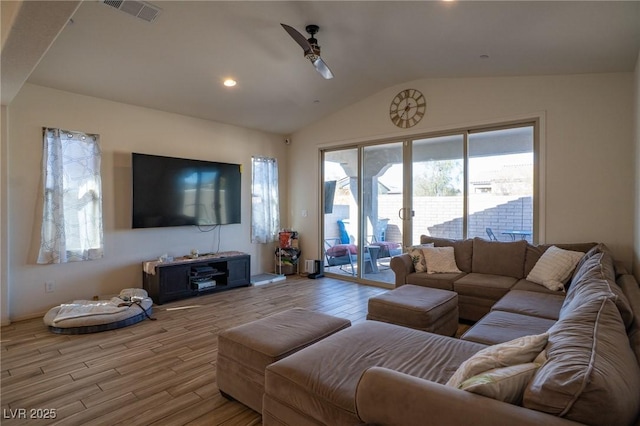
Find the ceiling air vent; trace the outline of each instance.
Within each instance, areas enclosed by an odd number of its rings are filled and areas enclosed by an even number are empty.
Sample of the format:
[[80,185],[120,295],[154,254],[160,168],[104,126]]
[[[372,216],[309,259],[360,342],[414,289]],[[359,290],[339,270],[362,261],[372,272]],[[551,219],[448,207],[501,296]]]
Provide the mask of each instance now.
[[149,3],[132,0],[101,0],[105,5],[109,6],[148,22],[153,22],[161,12],[161,9]]

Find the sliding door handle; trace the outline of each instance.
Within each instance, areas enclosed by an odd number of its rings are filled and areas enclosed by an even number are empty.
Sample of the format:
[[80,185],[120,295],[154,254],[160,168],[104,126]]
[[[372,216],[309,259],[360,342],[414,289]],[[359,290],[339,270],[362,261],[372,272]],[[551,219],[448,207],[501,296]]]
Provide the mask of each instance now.
[[408,220],[408,219],[405,215],[405,213],[408,211],[410,213],[410,217],[414,217],[415,213],[411,208],[400,208],[398,212],[398,215],[401,220]]

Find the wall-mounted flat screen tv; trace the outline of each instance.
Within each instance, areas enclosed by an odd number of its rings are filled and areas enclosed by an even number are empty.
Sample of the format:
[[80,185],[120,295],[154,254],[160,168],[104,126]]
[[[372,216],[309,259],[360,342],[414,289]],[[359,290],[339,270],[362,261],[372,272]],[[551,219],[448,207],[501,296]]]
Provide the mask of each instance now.
[[235,164],[132,153],[132,228],[169,227],[191,225],[203,226],[233,224],[241,223],[241,164]]

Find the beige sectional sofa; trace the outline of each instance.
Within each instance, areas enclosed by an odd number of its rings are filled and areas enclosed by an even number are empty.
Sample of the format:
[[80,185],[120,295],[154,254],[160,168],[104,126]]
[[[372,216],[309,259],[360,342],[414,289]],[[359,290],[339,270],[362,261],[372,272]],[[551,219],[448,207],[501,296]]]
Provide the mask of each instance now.
[[[487,314],[460,338],[452,338],[381,322],[367,321],[345,329],[267,367],[263,403],[263,421],[264,425],[353,425],[365,423],[379,425],[541,425],[589,424],[594,425],[637,425],[640,409],[640,290],[634,278],[620,269],[616,272],[612,258],[605,246],[589,244],[591,248],[578,264],[566,293],[541,290],[541,285],[524,282],[527,258],[543,252],[544,248],[521,248],[522,273],[514,273],[512,285],[506,286],[503,281],[485,294],[476,289],[486,276],[458,288],[466,291],[469,316],[478,316],[482,309]],[[495,363],[463,383],[478,384],[478,378],[526,366],[529,376],[509,375],[506,380],[488,380],[470,391],[446,384],[473,366],[478,369],[478,359]],[[523,339],[532,339],[543,339],[543,350],[532,359],[506,360],[503,346],[518,347]],[[474,269],[476,252],[479,242],[466,241],[459,244],[472,244],[473,252],[467,265],[466,277],[478,273],[501,276],[492,268]],[[447,281],[445,277],[423,277],[427,280]],[[412,284],[409,272],[403,277]],[[498,297],[501,287],[509,287]],[[481,301],[475,307],[470,301]],[[494,259],[499,264],[504,258]]]
[[[554,293],[539,285],[529,282],[526,278],[542,255],[552,245],[530,245],[526,241],[504,242],[488,241],[480,238],[457,240],[430,237],[422,235],[420,244],[432,244],[436,247],[454,247],[456,265],[461,272],[453,273],[428,274],[427,272],[416,272],[410,255],[406,253],[392,258],[390,265],[395,275],[396,287],[406,284],[410,284],[455,291],[459,294],[459,314],[461,319],[476,321],[488,313],[493,305],[511,290],[518,290]],[[597,243],[581,243],[579,244],[555,244],[560,248],[573,251],[587,252]]]

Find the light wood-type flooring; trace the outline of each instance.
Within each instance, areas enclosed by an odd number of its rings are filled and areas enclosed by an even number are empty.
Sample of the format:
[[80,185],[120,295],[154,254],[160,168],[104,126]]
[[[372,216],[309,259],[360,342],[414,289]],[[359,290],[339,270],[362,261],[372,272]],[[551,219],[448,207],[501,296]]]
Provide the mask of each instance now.
[[[157,321],[146,321],[121,329],[92,334],[67,336],[51,334],[40,319],[17,322],[2,328],[0,390],[2,414],[1,425],[34,424],[95,425],[260,425],[261,416],[237,402],[229,401],[220,395],[216,383],[217,334],[222,330],[294,307],[300,307],[349,319],[354,323],[365,320],[368,299],[387,290],[329,278],[314,280],[289,276],[286,281],[261,286],[240,288],[183,300],[154,307],[153,315]],[[48,415],[55,414],[55,419],[32,419]]]

